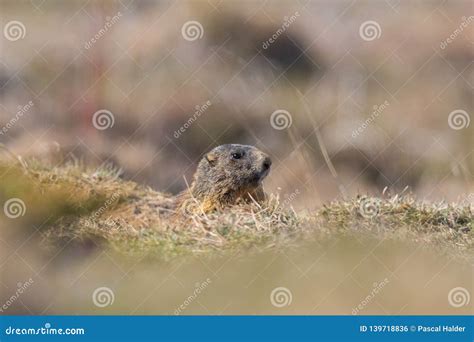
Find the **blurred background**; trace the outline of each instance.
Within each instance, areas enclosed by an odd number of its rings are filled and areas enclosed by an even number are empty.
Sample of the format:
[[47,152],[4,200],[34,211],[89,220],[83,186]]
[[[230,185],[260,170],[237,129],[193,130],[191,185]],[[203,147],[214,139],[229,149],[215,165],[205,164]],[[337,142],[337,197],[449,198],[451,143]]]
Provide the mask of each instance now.
[[[473,192],[474,136],[472,87],[474,83],[473,50],[474,16],[472,1],[172,1],[130,0],[108,1],[0,0],[0,143],[22,158],[34,157],[58,165],[77,158],[94,167],[106,164],[122,168],[123,177],[162,191],[177,193],[186,187],[202,154],[222,143],[252,144],[272,155],[274,167],[266,183],[267,192],[277,193],[296,209],[316,209],[326,202],[363,193],[380,194],[385,187],[399,193],[408,186],[420,199],[456,201]],[[236,260],[231,257],[211,261],[196,257],[188,262],[142,264],[123,260],[104,251],[86,257],[67,250],[65,258],[35,252],[37,240],[0,241],[2,304],[19,288],[26,288],[21,298],[9,304],[8,313],[72,313],[173,314],[204,282],[211,289],[184,307],[182,314],[303,314],[350,314],[365,300],[360,314],[400,314],[469,313],[469,306],[458,310],[445,301],[448,290],[462,284],[472,284],[472,267],[403,246],[350,241],[305,246],[296,257],[287,251],[263,254],[258,260]],[[115,290],[115,306],[103,310],[91,304],[91,293],[103,285]],[[280,286],[290,287],[293,305],[280,309],[268,301],[271,290]],[[365,299],[383,282],[382,295]],[[35,285],[25,285],[32,276]],[[9,158],[2,150],[0,158]]]
[[[125,177],[174,194],[185,188],[184,177],[190,180],[201,155],[216,145],[233,142],[255,145],[273,155],[275,166],[267,182],[267,190],[288,197],[298,192],[291,204],[297,207],[314,208],[334,198],[368,192],[379,192],[386,186],[398,192],[407,186],[422,198],[456,200],[460,194],[472,191],[474,125],[469,125],[473,107],[473,14],[471,1],[442,1],[408,2],[385,1],[107,1],[1,1],[1,23],[4,30],[1,42],[0,71],[0,126],[7,127],[0,136],[0,142],[22,157],[33,156],[59,163],[73,156],[93,165],[110,164],[123,168]],[[98,130],[93,124],[101,119],[103,125]]]

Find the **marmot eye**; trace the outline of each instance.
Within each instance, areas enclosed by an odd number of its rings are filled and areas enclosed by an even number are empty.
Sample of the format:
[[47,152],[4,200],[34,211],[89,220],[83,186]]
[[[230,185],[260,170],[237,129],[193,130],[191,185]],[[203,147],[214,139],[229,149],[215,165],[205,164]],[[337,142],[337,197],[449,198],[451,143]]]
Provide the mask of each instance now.
[[232,159],[241,159],[242,155],[241,153],[233,153],[232,155]]

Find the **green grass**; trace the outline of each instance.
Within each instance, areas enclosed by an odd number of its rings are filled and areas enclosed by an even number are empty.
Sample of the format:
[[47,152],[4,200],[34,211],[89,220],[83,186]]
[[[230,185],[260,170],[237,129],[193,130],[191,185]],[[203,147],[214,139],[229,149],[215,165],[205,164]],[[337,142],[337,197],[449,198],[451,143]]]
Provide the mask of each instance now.
[[[58,167],[51,167],[32,161],[0,165],[1,182],[0,187],[0,199],[19,198],[26,202],[26,214],[15,222],[15,226],[26,230],[40,226],[44,245],[53,248],[72,243],[80,245],[90,243],[101,248],[110,249],[127,256],[169,259],[179,255],[235,253],[246,253],[291,246],[297,247],[302,241],[320,242],[338,237],[359,239],[364,237],[402,241],[463,258],[473,259],[473,213],[469,203],[423,203],[408,195],[386,195],[375,199],[362,196],[348,200],[331,202],[314,212],[296,212],[290,207],[284,207],[277,197],[271,196],[267,204],[261,207],[256,204],[235,207],[206,215],[176,216],[169,207],[173,200],[172,195],[160,193],[136,183],[120,179],[117,170],[106,168],[95,170],[89,169],[77,162]],[[364,213],[364,203],[373,203],[373,212]],[[10,220],[3,218],[7,231]]]

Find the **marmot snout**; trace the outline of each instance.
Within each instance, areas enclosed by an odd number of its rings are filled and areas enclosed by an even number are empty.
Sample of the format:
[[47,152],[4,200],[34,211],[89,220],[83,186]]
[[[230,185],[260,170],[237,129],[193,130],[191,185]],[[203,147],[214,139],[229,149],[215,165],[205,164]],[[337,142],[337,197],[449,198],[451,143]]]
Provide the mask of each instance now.
[[218,146],[206,154],[199,163],[191,188],[186,193],[190,192],[193,198],[201,203],[201,208],[206,211],[225,206],[235,204],[241,200],[248,202],[252,198],[257,201],[261,202],[265,199],[265,195],[262,182],[268,174],[270,170],[272,162],[269,156],[255,147],[247,145],[231,144]]

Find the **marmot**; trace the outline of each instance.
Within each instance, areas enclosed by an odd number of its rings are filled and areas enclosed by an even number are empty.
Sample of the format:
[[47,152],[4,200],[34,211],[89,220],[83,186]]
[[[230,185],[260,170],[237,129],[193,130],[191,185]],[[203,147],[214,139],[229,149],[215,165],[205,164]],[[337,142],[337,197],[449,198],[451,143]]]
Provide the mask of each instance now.
[[263,188],[262,182],[269,173],[272,162],[269,156],[253,146],[236,144],[227,144],[216,147],[206,154],[199,163],[191,187],[178,195],[178,210],[188,212],[207,212],[242,202],[249,202],[253,199],[258,202],[264,201],[266,197]]

